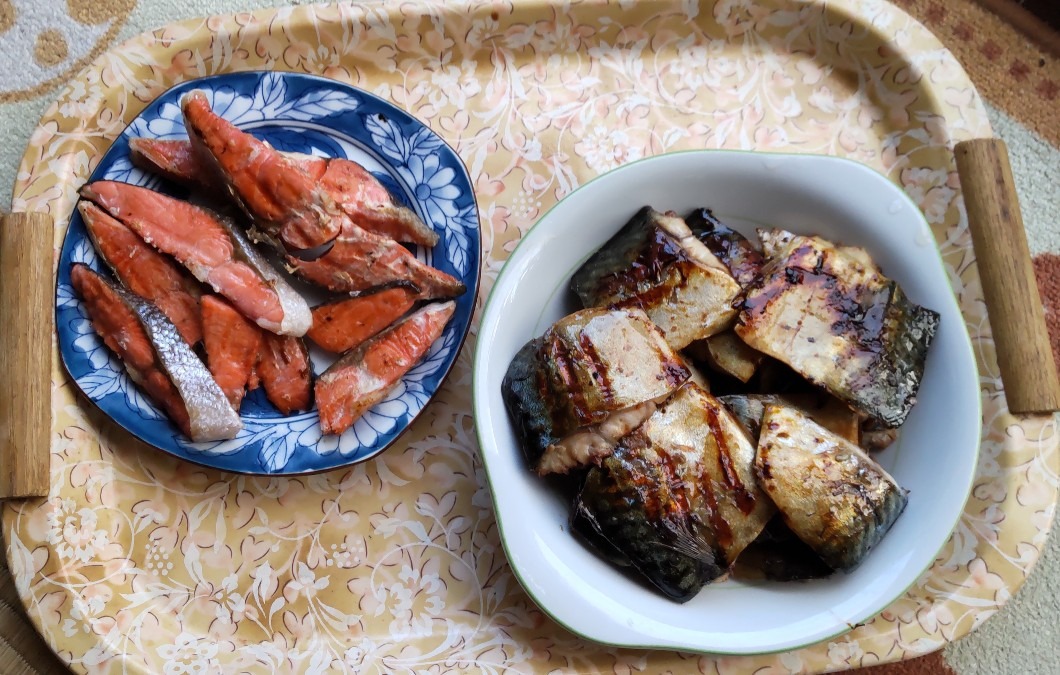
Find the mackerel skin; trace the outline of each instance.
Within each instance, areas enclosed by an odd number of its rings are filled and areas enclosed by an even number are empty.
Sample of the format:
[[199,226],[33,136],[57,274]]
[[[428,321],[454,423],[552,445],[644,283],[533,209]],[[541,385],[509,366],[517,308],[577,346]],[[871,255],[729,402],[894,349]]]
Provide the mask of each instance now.
[[764,263],[764,257],[745,236],[725,225],[708,208],[700,208],[692,211],[685,218],[686,223],[700,241],[725,265],[741,287],[745,287],[759,274]]

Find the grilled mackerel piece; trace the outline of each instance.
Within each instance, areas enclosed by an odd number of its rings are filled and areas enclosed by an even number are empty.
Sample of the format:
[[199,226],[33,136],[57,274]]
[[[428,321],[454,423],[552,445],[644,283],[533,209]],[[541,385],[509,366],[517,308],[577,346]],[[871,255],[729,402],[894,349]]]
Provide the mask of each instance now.
[[617,450],[589,472],[575,505],[574,527],[588,528],[589,541],[606,541],[605,554],[612,559],[626,560],[667,596],[682,602],[691,598],[701,587],[725,573],[743,549],[759,535],[776,510],[757,484],[753,472],[755,448],[719,400],[688,382],[637,429],[620,440]]
[[825,429],[806,415],[792,407],[768,405],[765,410],[755,464],[759,484],[776,505],[788,527],[833,569],[850,570],[858,566],[871,549],[880,541],[907,505],[906,493],[885,470],[856,445]]
[[571,288],[585,307],[640,308],[662,329],[671,348],[681,349],[694,340],[708,337],[731,326],[735,311],[731,305],[741,288],[725,267],[695,235],[684,220],[672,213],[663,214],[646,205],[572,276]]
[[613,451],[614,442],[640,424],[655,410],[655,404],[665,399],[689,378],[689,371],[664,340],[661,333],[640,310],[586,309],[565,317],[548,329],[543,336],[530,341],[516,354],[502,382],[502,395],[528,463],[540,473],[562,473],[597,460]]
[[688,226],[702,243],[724,264],[741,287],[748,285],[759,273],[764,263],[764,256],[751,242],[740,233],[726,226],[707,208],[699,208],[688,214],[685,219]]
[[748,286],[739,307],[735,333],[750,346],[791,366],[798,373],[889,428],[901,426],[912,407],[922,378],[926,356],[940,319],[937,313],[912,303],[895,282],[885,277],[860,248],[838,248],[818,237],[792,236],[784,248],[768,261],[760,276]]

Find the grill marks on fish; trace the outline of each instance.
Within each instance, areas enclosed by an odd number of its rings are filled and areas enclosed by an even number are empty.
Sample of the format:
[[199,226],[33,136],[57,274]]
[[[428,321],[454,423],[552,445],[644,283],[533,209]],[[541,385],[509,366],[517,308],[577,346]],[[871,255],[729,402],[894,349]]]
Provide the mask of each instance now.
[[113,285],[84,265],[74,264],[71,269],[71,283],[82,300],[94,328],[107,346],[119,357],[130,376],[165,413],[180,430],[194,441],[209,441],[233,438],[242,427],[238,416],[213,378],[170,321],[155,307],[132,293]]
[[906,494],[888,473],[853,443],[827,430],[794,408],[769,404],[765,410],[755,466],[760,484],[776,505],[788,527],[819,555],[826,565],[835,569],[848,570],[857,567],[868,553],[883,537],[906,506]]
[[335,353],[344,353],[380,332],[410,310],[419,298],[419,290],[403,286],[381,290],[317,306],[312,310],[313,322],[307,334],[309,338],[328,351]]
[[928,348],[938,327],[939,314],[910,302],[895,282],[886,278],[864,255],[851,248],[837,248],[820,238],[794,236],[747,289],[740,306],[735,331],[750,346],[784,362],[812,382],[891,428],[901,425],[916,399]]
[[[374,176],[358,163],[344,158],[325,158],[295,153],[279,152],[321,186],[352,220],[364,229],[402,242],[432,247],[438,243],[439,237],[413,211],[397,203],[389,192]],[[208,162],[202,162],[193,149],[191,141],[137,138],[130,140],[130,156],[136,165],[174,181],[212,191],[215,187],[210,178],[213,173]]]
[[724,329],[731,323],[735,313],[730,304],[741,289],[728,270],[695,235],[682,219],[671,213],[660,213],[649,207],[644,207],[573,275],[570,287],[585,307],[637,308],[643,310],[664,332],[670,345],[679,350],[693,340],[707,337]]
[[122,284],[135,294],[155,304],[174,324],[186,342],[193,346],[201,340],[203,332],[199,309],[199,285],[169,259],[149,246],[133,231],[93,203],[81,201],[78,206],[90,238],[101,257]]
[[172,256],[189,270],[196,279],[208,285],[231,302],[238,310],[261,327],[273,332],[297,335],[303,335],[312,321],[308,305],[224,218],[183,201],[140,187],[112,181],[98,181],[82,187],[81,194],[127,226],[155,249]]

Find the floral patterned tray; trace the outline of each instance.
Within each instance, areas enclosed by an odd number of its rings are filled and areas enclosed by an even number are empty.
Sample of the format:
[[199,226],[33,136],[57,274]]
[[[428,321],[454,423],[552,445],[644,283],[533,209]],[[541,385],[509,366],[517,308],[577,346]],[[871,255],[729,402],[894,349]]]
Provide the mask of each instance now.
[[411,672],[476,669],[611,671],[639,669],[766,673],[833,670],[895,660],[930,651],[969,632],[1006,602],[1038,558],[1054,514],[1060,457],[1054,418],[1013,418],[1007,412],[952,157],[954,142],[990,133],[982,103],[959,65],[926,30],[895,7],[878,0],[752,0],[559,3],[449,3],[394,0],[357,6],[296,7],[176,24],[134,39],[95,61],[62,91],[31,139],[15,187],[14,210],[44,210],[65,224],[80,186],[123,127],[160,92],[185,79],[235,70],[276,69],[322,74],[369,90],[416,115],[457,149],[470,170],[479,201],[484,254],[482,300],[519,237],[549,206],[590,177],[627,160],[671,150],[712,147],[813,152],[846,156],[879,169],[905,188],[928,216],[976,348],[982,383],[984,434],[977,481],[958,528],[930,571],[879,617],[830,642],[789,653],[743,658],[622,650],[585,641],[549,621],[521,591],[504,558],[477,454],[470,411],[470,362],[475,330],[434,401],[395,446],[372,461],[329,473],[293,478],[252,478],[203,469],[140,444],[81,399],[53,359],[52,489],[47,500],[4,506],[3,530],[10,567],[32,620],[53,648],[78,672]]

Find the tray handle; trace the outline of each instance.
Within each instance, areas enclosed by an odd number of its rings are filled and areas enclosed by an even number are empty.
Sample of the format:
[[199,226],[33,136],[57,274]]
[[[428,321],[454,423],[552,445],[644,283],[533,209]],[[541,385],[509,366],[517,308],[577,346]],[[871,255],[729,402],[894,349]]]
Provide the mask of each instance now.
[[54,323],[52,275],[53,219],[45,213],[10,213],[0,217],[0,500],[47,495],[50,487],[51,380],[51,360]]
[[1060,387],[1044,317],[1044,311],[1035,277],[1006,146],[1000,139],[975,139],[958,143],[955,148],[956,163],[964,197],[977,264],[980,272],[990,322],[995,340],[998,363],[1009,409],[1014,414],[1048,413],[1060,410]]

